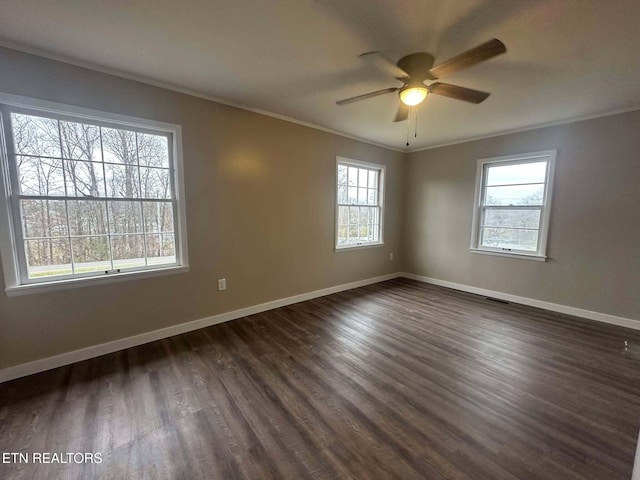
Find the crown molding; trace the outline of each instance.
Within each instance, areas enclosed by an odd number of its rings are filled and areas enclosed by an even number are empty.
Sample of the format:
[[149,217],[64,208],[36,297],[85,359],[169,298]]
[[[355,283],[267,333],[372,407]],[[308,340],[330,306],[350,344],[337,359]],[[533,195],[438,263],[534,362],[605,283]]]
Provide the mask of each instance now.
[[595,114],[591,114],[572,117],[566,119],[555,121],[542,123],[530,126],[500,131],[490,134],[472,137],[433,145],[425,147],[408,150],[404,150],[405,153],[414,153],[449,146],[461,144],[491,138],[517,133],[573,123],[610,116],[627,113],[640,110],[640,105],[607,111]]
[[40,49],[23,45],[4,39],[0,37],[0,46],[10,49],[87,69],[138,82],[210,101],[224,105],[277,119],[353,140],[388,150],[407,154],[408,150],[394,147],[312,123],[303,121],[290,117],[211,95],[201,92],[151,78],[126,72],[118,69],[103,66],[63,55],[53,53]]
[[284,121],[338,136],[395,152],[408,154],[476,141],[506,135],[534,130],[615,115],[640,110],[640,105],[597,113],[571,117],[561,120],[546,122],[514,129],[502,130],[493,133],[446,142],[413,149],[399,148],[370,140],[326,127],[247,105],[201,92],[151,78],[104,66],[62,55],[53,53],[40,49],[23,45],[0,37],[0,46],[25,53],[95,71],[161,88],[191,96]]

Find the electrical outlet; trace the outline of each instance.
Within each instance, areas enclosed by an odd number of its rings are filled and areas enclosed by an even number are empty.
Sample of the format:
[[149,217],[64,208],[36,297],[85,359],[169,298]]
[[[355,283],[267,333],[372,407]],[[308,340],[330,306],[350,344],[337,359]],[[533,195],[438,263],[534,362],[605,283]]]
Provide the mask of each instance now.
[[393,261],[394,257],[394,255],[392,251],[389,255],[389,260],[392,261]]
[[226,290],[226,279],[224,278],[220,279],[218,279],[218,291],[221,291]]

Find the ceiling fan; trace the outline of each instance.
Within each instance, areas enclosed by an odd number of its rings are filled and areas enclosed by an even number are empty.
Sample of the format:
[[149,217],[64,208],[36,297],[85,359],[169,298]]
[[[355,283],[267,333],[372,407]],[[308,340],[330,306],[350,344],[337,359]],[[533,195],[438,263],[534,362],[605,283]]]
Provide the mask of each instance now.
[[506,46],[498,39],[493,39],[439,64],[434,67],[434,57],[426,52],[414,53],[403,57],[395,64],[383,54],[377,51],[365,53],[359,56],[366,60],[373,61],[404,84],[400,87],[392,87],[336,101],[337,105],[343,105],[397,91],[401,102],[394,121],[398,122],[406,120],[409,115],[409,108],[419,104],[430,94],[440,95],[476,104],[480,103],[488,97],[489,93],[445,83],[434,82],[427,85],[423,82],[428,80],[432,81],[487,60],[506,52]]

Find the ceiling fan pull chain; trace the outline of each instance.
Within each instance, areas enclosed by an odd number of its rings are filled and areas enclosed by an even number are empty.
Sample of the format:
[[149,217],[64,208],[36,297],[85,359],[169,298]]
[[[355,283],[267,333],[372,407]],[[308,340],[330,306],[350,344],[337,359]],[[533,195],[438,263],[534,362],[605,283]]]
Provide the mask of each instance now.
[[418,116],[416,111],[415,113],[415,125],[414,138],[417,138],[417,134],[418,120]]
[[407,122],[406,144],[407,148],[410,144],[409,145],[410,126],[410,122],[413,111],[413,107],[410,106],[409,109],[408,117]]

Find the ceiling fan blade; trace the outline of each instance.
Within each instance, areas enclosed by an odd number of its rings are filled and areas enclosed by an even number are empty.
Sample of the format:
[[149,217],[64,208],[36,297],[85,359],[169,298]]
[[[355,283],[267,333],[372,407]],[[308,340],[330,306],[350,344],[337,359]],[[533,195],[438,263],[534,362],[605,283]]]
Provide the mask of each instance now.
[[454,57],[434,67],[429,71],[434,78],[440,78],[489,59],[506,52],[506,47],[499,39],[493,39]]
[[408,76],[408,73],[398,66],[384,54],[378,51],[371,51],[359,55],[359,57],[368,62],[369,62],[381,70],[396,78],[403,78]]
[[362,100],[389,93],[399,90],[399,88],[395,87],[388,88],[372,92],[356,96],[340,100],[335,103],[338,105],[343,105]]
[[428,89],[431,94],[441,95],[455,99],[477,104],[481,103],[489,97],[490,93],[480,91],[454,85],[445,83],[435,82],[428,86]]
[[407,120],[409,115],[410,107],[401,102],[400,102],[394,121],[395,122],[399,122]]

